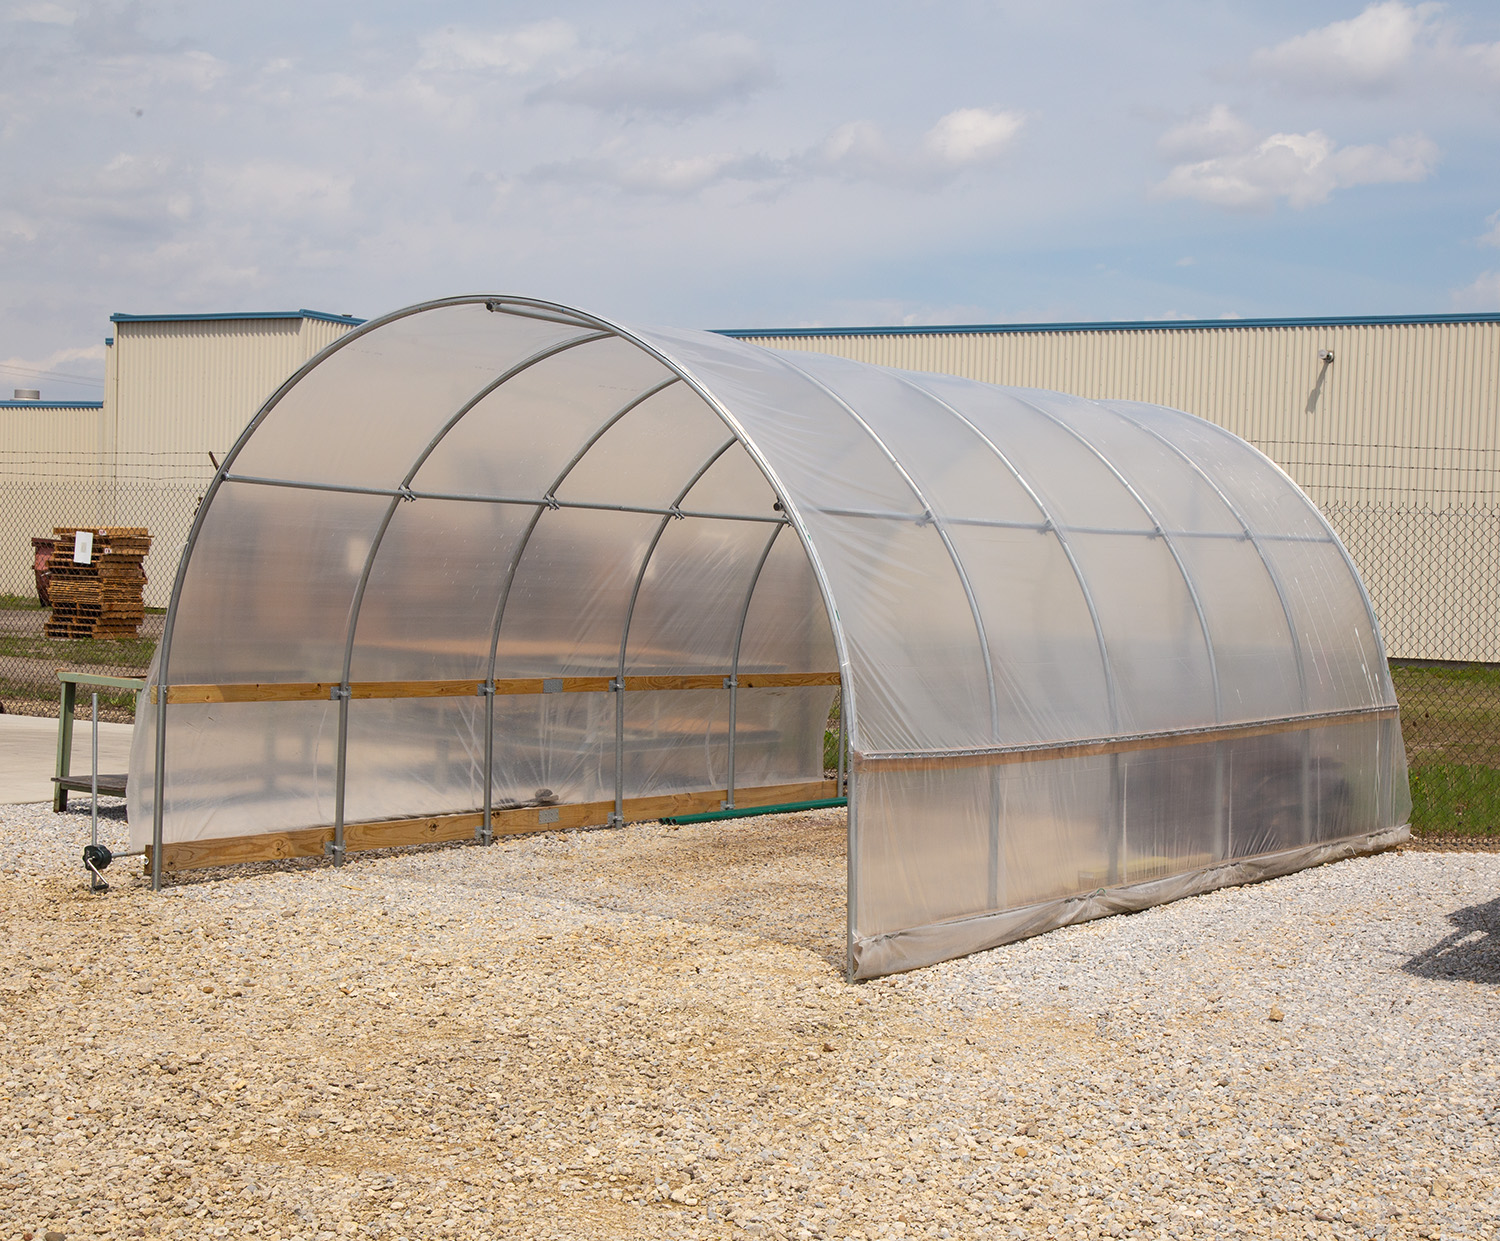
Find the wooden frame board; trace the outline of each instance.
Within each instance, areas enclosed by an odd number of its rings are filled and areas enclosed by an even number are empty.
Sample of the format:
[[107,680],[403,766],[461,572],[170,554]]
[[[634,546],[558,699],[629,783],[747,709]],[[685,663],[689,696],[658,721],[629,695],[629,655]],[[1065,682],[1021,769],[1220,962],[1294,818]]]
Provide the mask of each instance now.
[[853,763],[854,771],[903,771],[987,767],[1135,752],[1304,731],[1375,719],[1396,718],[1400,709],[1392,706],[1185,730],[1020,747],[929,753],[904,753],[854,752]]
[[[183,870],[260,861],[322,856],[334,839],[334,827],[324,827],[169,844],[163,847],[163,869]],[[345,824],[343,845],[348,852],[421,844],[473,840],[484,819],[480,811],[456,814]],[[604,825],[616,809],[613,800],[552,806],[529,806],[491,812],[492,833],[497,837]],[[627,822],[650,821],[672,815],[702,813],[719,810],[728,794],[726,789],[624,800],[624,812]],[[839,797],[836,780],[822,780],[814,782],[736,789],[735,806],[741,808]],[[152,862],[148,846],[145,864]]]
[[[332,700],[341,683],[261,683],[181,684],[168,686],[168,704],[312,701]],[[350,699],[374,699],[479,697],[483,683],[470,679],[421,681],[365,681],[348,683]],[[609,693],[616,677],[578,677],[497,679],[494,683],[495,694],[503,696],[551,693]],[[729,671],[708,674],[627,676],[623,682],[625,692],[725,689]],[[737,677],[738,688],[835,686],[841,683],[839,672],[823,673],[743,673]],[[150,703],[158,702],[158,690],[154,685],[150,692]]]

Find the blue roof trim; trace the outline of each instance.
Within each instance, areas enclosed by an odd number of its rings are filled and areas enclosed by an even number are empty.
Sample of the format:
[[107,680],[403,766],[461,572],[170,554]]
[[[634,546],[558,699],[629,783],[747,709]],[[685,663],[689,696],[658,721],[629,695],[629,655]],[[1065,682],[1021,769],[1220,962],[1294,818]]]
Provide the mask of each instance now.
[[34,401],[28,400],[0,400],[0,409],[38,409],[99,410],[103,408],[103,401],[67,401],[42,399]]
[[221,312],[197,314],[184,313],[162,314],[137,314],[115,313],[110,316],[110,322],[174,322],[275,319],[279,320],[298,319],[308,319],[357,326],[362,325],[365,320],[350,316],[301,309],[287,312]]
[[1470,313],[1466,314],[1447,314],[1302,318],[1251,318],[1196,320],[1117,321],[969,325],[817,328],[717,329],[715,333],[734,338],[783,337],[804,338],[851,336],[898,336],[1127,331],[1197,330],[1239,328],[1347,327],[1394,325],[1427,325],[1500,322],[1500,313]]
[[108,336],[104,338],[105,347],[112,347],[115,339],[114,336]]

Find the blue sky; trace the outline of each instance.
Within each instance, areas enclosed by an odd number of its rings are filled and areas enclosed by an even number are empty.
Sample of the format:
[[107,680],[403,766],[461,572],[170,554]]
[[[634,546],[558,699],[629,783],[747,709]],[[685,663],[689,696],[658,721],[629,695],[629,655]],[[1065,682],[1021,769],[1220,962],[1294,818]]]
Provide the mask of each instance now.
[[519,292],[576,304],[634,323],[734,327],[1326,315],[1500,310],[1500,7],[1490,3],[1292,3],[1281,0],[1107,0],[779,3],[343,3],[0,0],[0,391],[34,385],[56,399],[97,397],[108,314],[315,308],[370,317],[428,297],[473,292]]

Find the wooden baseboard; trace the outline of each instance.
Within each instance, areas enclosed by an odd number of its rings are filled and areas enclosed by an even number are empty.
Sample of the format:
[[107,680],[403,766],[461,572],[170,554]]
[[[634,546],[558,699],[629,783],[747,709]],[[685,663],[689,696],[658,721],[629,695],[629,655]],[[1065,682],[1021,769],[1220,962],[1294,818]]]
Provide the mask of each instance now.
[[[165,870],[183,870],[263,861],[322,856],[335,837],[332,825],[298,830],[166,844],[162,852]],[[345,824],[344,841],[347,852],[474,839],[484,817],[479,811],[454,814]],[[491,823],[494,836],[524,834],[604,825],[614,811],[613,800],[553,806],[533,806],[492,812]],[[728,790],[718,790],[629,799],[623,803],[626,822],[651,821],[671,815],[703,813],[720,809]],[[825,780],[735,790],[735,805],[741,808],[838,797],[836,781]],[[145,860],[150,866],[150,847]]]

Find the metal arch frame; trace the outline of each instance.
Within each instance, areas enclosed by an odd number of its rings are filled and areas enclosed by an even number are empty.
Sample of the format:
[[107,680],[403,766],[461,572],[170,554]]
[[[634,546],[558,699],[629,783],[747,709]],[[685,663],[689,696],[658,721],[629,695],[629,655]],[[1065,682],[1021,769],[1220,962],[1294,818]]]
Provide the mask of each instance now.
[[539,349],[485,384],[459,407],[433,435],[402,477],[372,538],[350,603],[340,678],[335,784],[334,840],[331,848],[335,865],[341,865],[344,858],[344,829],[348,730],[350,698],[346,691],[349,683],[356,635],[368,582],[386,533],[402,500],[416,498],[409,490],[410,483],[449,433],[480,403],[511,380],[545,360],[573,349],[611,338],[609,333],[598,331],[586,333]]
[[672,520],[681,515],[675,511],[685,497],[716,462],[738,442],[738,437],[733,436],[708,457],[677,494],[667,514],[662,517],[641,559],[623,619],[619,651],[617,681],[614,687],[616,724],[615,749],[615,809],[612,817],[614,825],[623,825],[624,789],[624,737],[625,683],[628,643],[634,612],[646,574],[655,551]]
[[[731,431],[766,478],[786,514],[778,523],[793,526],[807,555],[828,617],[838,657],[848,720],[856,719],[857,706],[850,678],[848,648],[826,570],[809,537],[805,523],[776,471],[736,418],[702,381],[666,352],[629,329],[604,318],[540,299],[505,295],[462,295],[419,303],[370,320],[340,337],[304,363],[273,393],[242,432],[218,469],[196,514],[177,567],[157,663],[157,684],[170,685],[170,652],[179,601],[192,555],[213,501],[223,483],[231,478],[233,464],[268,416],[306,375],[340,350],[398,320],[441,308],[482,304],[487,310],[583,329],[593,328],[626,341],[662,364],[672,375],[660,388],[679,380],[685,383]],[[153,780],[152,879],[154,889],[161,885],[168,693],[158,696]],[[490,659],[491,682],[503,604],[497,609]],[[292,486],[291,480],[254,480]],[[487,780],[486,811],[490,810],[490,788]],[[654,394],[654,390],[637,399],[634,405]],[[852,955],[852,938],[846,945]]]
[[[533,318],[572,327],[601,329],[623,339],[655,359],[699,396],[739,440],[767,480],[782,507],[786,523],[797,532],[819,590],[830,625],[841,676],[843,726],[851,737],[858,736],[858,701],[848,643],[825,564],[811,538],[807,524],[776,469],[730,409],[684,364],[644,337],[612,321],[541,299],[504,295],[463,295],[415,304],[371,320],[340,337],[302,365],[276,390],[251,420],[227,454],[206,491],[179,559],[158,652],[156,681],[164,691],[158,694],[153,780],[152,887],[161,888],[166,774],[166,746],[172,638],[187,570],[213,502],[241,452],[276,407],[307,374],[338,351],[400,319],[447,307],[481,305],[492,312]],[[857,899],[857,869],[853,863],[858,815],[857,774],[848,772],[850,862],[846,895],[846,961],[849,978],[854,976],[853,910]]]

